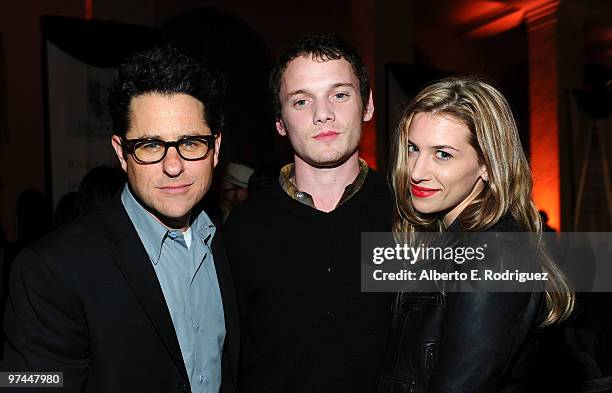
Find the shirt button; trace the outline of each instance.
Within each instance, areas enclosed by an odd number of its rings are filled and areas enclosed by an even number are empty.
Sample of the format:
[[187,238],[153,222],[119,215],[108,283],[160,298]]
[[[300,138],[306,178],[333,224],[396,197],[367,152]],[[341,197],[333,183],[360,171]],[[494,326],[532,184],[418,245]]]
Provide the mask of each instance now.
[[203,384],[205,379],[204,378],[201,374],[199,377],[199,383],[202,384]]
[[197,333],[199,330],[199,325],[197,325],[195,330],[196,330]]
[[333,267],[329,266],[327,268],[328,272],[331,272],[332,268]]

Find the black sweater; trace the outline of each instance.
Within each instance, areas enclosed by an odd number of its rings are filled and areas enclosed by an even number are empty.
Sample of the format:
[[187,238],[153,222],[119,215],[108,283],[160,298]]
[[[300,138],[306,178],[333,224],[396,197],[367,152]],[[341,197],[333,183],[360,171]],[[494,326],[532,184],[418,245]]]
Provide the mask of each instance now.
[[388,333],[393,294],[379,293],[360,293],[360,232],[390,231],[392,200],[383,177],[370,170],[365,182],[357,194],[330,213],[321,212],[292,199],[278,185],[255,194],[235,209],[224,228],[227,251],[240,297],[242,342],[240,382],[243,392],[267,393],[346,392],[376,392]]

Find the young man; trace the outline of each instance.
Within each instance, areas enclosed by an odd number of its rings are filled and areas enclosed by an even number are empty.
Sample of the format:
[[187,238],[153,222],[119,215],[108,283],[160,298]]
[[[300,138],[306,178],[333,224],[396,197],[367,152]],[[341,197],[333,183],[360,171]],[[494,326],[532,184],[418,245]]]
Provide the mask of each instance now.
[[234,391],[238,355],[237,314],[233,285],[220,240],[210,219],[197,206],[210,187],[220,148],[223,117],[219,103],[223,88],[222,78],[199,63],[171,48],[159,48],[132,56],[120,67],[112,87],[110,102],[114,131],[112,145],[129,180],[120,196],[109,209],[75,223],[28,247],[14,263],[4,324],[7,334],[1,371],[63,371],[63,392],[218,392],[221,386],[228,391]]
[[225,237],[240,299],[242,339],[241,386],[243,392],[374,392],[377,388],[386,340],[392,300],[390,294],[365,294],[360,292],[360,236],[363,231],[390,231],[392,200],[383,177],[375,173],[357,156],[363,122],[372,119],[374,108],[365,66],[355,51],[339,38],[311,37],[294,44],[279,60],[270,77],[277,115],[276,128],[280,135],[288,136],[294,151],[294,162],[282,168],[278,185],[253,195],[233,211],[226,225]]

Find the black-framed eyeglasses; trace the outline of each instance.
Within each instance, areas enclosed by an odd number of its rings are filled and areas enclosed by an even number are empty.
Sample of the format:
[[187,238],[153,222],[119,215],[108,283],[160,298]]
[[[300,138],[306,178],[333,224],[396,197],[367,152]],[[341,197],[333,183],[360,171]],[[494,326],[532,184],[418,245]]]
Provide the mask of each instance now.
[[165,141],[155,138],[133,139],[122,139],[122,145],[128,153],[132,155],[137,162],[143,164],[152,164],[157,163],[164,159],[170,147],[174,147],[182,159],[189,161],[203,160],[207,157],[211,150],[214,150],[214,143],[217,135],[206,135],[188,136],[175,141]]

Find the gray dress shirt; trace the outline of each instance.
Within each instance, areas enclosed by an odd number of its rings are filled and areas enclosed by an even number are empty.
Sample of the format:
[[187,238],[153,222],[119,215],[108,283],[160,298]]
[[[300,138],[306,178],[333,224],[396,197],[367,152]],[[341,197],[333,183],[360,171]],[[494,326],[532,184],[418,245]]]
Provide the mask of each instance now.
[[221,382],[221,357],[225,336],[225,326],[223,306],[211,248],[212,241],[216,228],[206,213],[202,211],[195,219],[186,233],[168,228],[161,223],[136,200],[126,184],[121,196],[122,202],[148,254],[160,284],[176,332],[193,393],[207,393],[218,392]]

